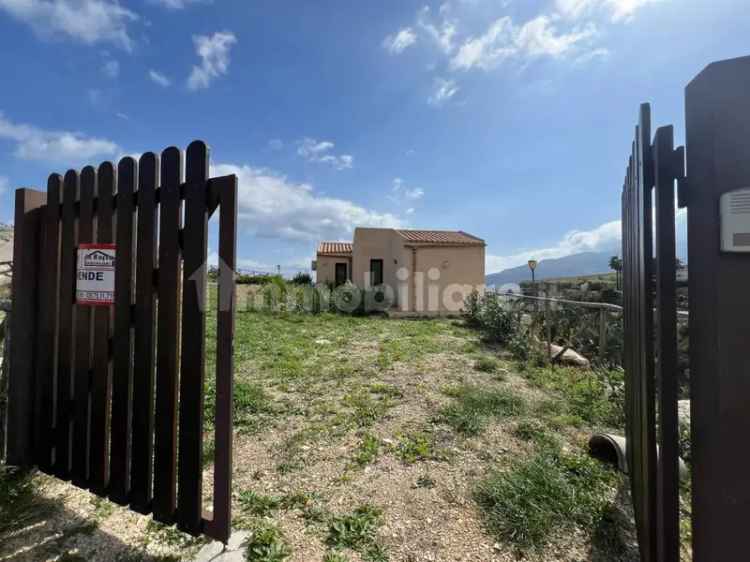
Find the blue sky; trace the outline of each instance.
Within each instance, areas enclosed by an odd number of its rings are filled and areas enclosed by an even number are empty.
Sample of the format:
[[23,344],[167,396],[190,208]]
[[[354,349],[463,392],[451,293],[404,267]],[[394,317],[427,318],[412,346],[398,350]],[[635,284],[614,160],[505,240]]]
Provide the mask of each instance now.
[[12,189],[21,186],[45,186],[51,172],[203,139],[211,146],[215,174],[236,173],[240,176],[240,266],[253,269],[281,267],[290,272],[308,267],[318,239],[349,239],[355,225],[462,229],[487,240],[487,273],[523,263],[530,257],[555,257],[587,250],[609,250],[619,245],[619,200],[624,168],[639,102],[652,101],[657,125],[673,123],[683,139],[683,86],[710,61],[748,54],[749,18],[742,0],[449,0],[440,4],[411,1],[157,0],[0,0],[0,67],[4,69],[0,100],[0,222],[12,220]]

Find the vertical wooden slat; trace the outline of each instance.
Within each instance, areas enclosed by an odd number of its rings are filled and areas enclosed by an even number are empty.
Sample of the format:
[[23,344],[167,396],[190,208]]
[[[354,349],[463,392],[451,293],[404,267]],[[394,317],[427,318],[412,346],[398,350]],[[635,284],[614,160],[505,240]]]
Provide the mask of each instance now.
[[61,243],[60,295],[59,337],[57,393],[57,409],[55,467],[56,474],[63,479],[69,478],[71,457],[72,419],[72,378],[74,363],[74,340],[75,312],[74,308],[75,288],[75,251],[77,242],[76,203],[78,196],[78,173],[71,169],[65,174],[63,192]]
[[[90,394],[91,344],[91,306],[76,306],[76,330],[74,382],[74,413],[72,471],[73,483],[81,487],[87,487],[88,473]],[[79,218],[78,223],[78,244],[87,244],[93,242],[93,202],[96,180],[96,171],[89,166],[82,170],[80,177]]]
[[206,534],[226,543],[229,538],[231,527],[232,445],[233,433],[233,348],[235,305],[236,229],[237,205],[237,179],[235,175],[211,181],[212,186],[216,184],[220,201],[219,242],[219,288],[217,318],[216,351],[216,395],[213,518],[206,523]]
[[660,454],[658,460],[658,477],[659,493],[658,502],[659,562],[679,562],[679,454],[677,353],[676,265],[674,163],[673,128],[669,126],[657,129],[654,145],[655,199],[656,264],[657,324],[658,358],[657,373],[659,408],[659,422]]
[[131,508],[144,514],[151,510],[152,488],[154,413],[154,337],[155,307],[154,274],[156,251],[156,189],[159,178],[159,158],[153,153],[146,153],[140,159],[139,170],[137,244],[134,357],[133,418],[131,471]]
[[10,465],[32,466],[35,454],[34,439],[35,367],[36,356],[34,348],[37,330],[36,321],[39,269],[39,249],[42,208],[46,199],[44,193],[28,189],[18,189],[16,193],[13,279],[12,280],[13,299],[11,317],[11,327],[12,341],[8,387],[7,434],[7,460]]
[[204,143],[195,141],[188,147],[185,195],[186,208],[183,241],[184,264],[183,271],[182,339],[180,383],[178,490],[178,524],[181,529],[192,534],[200,534],[202,523],[202,444],[205,365],[205,311],[203,307],[205,303],[207,242],[207,202],[206,182],[208,175],[208,149]]
[[181,291],[180,264],[181,255],[179,241],[182,222],[180,187],[182,180],[182,153],[177,147],[171,147],[162,152],[160,198],[158,312],[158,336],[155,418],[155,457],[153,510],[155,519],[165,523],[173,523],[176,506],[177,403],[179,355],[179,307]]
[[40,300],[42,304],[39,308],[39,326],[38,349],[43,349],[48,352],[38,354],[36,376],[38,395],[38,421],[35,432],[36,450],[36,461],[40,469],[49,473],[52,467],[54,412],[54,395],[57,361],[58,335],[60,244],[60,198],[62,186],[62,177],[56,173],[48,177],[47,204],[44,209],[42,220],[44,224],[43,235],[42,263],[45,268],[45,274],[40,276]]
[[[90,475],[91,489],[100,494],[105,493],[109,477],[109,453],[108,449],[110,421],[110,408],[112,373],[110,353],[110,344],[112,320],[112,306],[103,307],[99,306],[94,310],[94,338],[91,418]],[[113,199],[116,181],[113,164],[105,161],[98,169],[95,241],[107,244],[113,242]]]
[[117,223],[117,250],[115,280],[115,328],[113,342],[113,371],[110,472],[110,498],[117,503],[128,504],[130,492],[130,457],[131,453],[130,440],[131,435],[133,367],[132,363],[133,343],[131,321],[131,309],[133,301],[134,214],[135,210],[134,197],[137,181],[137,164],[133,158],[125,157],[118,164]]

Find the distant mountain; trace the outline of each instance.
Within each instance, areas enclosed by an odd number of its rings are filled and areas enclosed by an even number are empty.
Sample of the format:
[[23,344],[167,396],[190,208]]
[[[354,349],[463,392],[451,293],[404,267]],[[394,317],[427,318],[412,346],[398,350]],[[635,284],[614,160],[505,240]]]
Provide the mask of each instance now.
[[[608,252],[586,252],[555,259],[547,259],[539,261],[535,274],[538,280],[553,278],[591,275],[611,272],[609,265],[610,258],[618,252],[609,250]],[[507,269],[497,273],[486,275],[486,284],[489,286],[493,285],[499,287],[507,283],[517,283],[530,280],[531,274],[527,264],[513,268]]]

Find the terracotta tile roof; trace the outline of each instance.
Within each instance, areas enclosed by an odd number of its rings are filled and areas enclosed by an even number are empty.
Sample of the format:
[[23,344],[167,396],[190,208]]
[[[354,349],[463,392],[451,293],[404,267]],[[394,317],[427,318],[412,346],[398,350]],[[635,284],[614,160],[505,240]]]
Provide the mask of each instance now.
[[317,252],[320,255],[335,255],[339,256],[344,255],[352,255],[352,243],[348,242],[332,242],[324,241],[319,244]]
[[461,231],[420,230],[400,230],[396,230],[407,242],[419,244],[442,245],[484,245],[484,240]]

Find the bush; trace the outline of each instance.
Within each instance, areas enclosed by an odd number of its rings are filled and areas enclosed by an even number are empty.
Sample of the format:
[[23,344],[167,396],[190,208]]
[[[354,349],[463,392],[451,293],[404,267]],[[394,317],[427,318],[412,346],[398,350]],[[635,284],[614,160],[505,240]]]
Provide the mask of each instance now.
[[481,324],[481,299],[478,291],[474,290],[465,298],[462,313],[465,320],[466,324],[472,327],[479,327]]
[[303,272],[299,272],[291,279],[290,283],[297,285],[312,285],[312,278],[310,274]]
[[485,295],[482,300],[482,309],[480,315],[480,327],[484,335],[489,341],[501,344],[507,344],[520,327],[520,320],[517,314],[510,309],[504,306],[500,299],[493,295]]
[[259,285],[266,285],[273,282],[280,279],[283,283],[283,279],[278,275],[263,275],[265,274],[257,275],[253,275],[239,274],[236,278],[236,284]]
[[476,361],[474,365],[474,369],[481,372],[490,373],[494,372],[498,369],[499,365],[498,361],[492,357],[482,357]]

